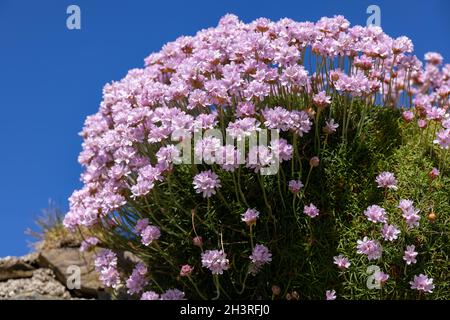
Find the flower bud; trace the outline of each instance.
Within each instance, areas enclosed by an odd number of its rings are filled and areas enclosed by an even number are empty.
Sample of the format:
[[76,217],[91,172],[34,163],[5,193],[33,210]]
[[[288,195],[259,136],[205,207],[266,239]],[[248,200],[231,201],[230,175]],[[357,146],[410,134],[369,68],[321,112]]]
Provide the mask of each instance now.
[[281,292],[281,290],[279,286],[275,285],[272,286],[272,291],[273,295],[278,296]]
[[427,215],[427,219],[431,222],[435,222],[437,218],[436,214],[432,211]]
[[182,266],[180,272],[180,276],[183,277],[189,276],[192,272],[193,271],[193,267],[191,267],[191,266],[187,264]]
[[437,168],[433,168],[428,174],[429,178],[433,180],[437,178],[440,174],[439,170]]
[[319,166],[320,162],[320,161],[319,157],[315,156],[311,158],[309,162],[309,163],[311,167],[315,167]]
[[194,237],[192,241],[194,246],[202,247],[203,245],[203,240],[201,236],[198,236]]

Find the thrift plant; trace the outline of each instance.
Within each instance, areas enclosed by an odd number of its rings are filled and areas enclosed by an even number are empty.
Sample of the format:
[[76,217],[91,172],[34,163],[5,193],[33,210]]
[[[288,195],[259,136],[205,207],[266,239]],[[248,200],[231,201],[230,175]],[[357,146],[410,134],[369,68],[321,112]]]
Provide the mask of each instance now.
[[[79,160],[85,169],[81,177],[84,186],[70,197],[70,210],[65,216],[64,225],[71,230],[87,227],[94,236],[85,240],[83,250],[96,250],[96,268],[103,283],[115,293],[125,291],[135,299],[152,300],[188,299],[381,299],[450,298],[450,198],[449,175],[450,117],[449,113],[450,65],[442,66],[443,58],[437,53],[426,53],[424,64],[412,54],[413,44],[407,37],[391,38],[378,27],[351,26],[344,17],[323,18],[316,22],[298,22],[285,18],[275,23],[262,17],[246,25],[233,15],[225,15],[216,28],[201,30],[194,36],[182,36],[146,58],[144,68],[130,70],[125,78],[105,86],[99,112],[87,118],[81,135],[84,140]],[[128,250],[141,260],[131,270],[120,268],[118,254]]]

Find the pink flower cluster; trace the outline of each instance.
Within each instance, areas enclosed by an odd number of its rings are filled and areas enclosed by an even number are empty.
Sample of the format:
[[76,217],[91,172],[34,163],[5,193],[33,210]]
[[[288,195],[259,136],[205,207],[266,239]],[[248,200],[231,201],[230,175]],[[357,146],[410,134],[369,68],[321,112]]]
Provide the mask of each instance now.
[[[406,37],[391,38],[378,27],[353,26],[343,17],[322,18],[316,22],[297,22],[286,18],[275,22],[262,18],[246,24],[233,15],[225,15],[217,27],[201,30],[196,35],[180,37],[146,58],[144,68],[130,70],[122,80],[108,84],[103,88],[103,98],[98,112],[88,117],[80,134],[84,140],[78,160],[85,169],[80,178],[84,186],[70,195],[70,211],[65,216],[64,225],[72,230],[80,226],[87,227],[114,228],[109,217],[125,207],[148,197],[175,170],[181,154],[174,142],[186,141],[187,135],[218,127],[239,142],[249,137],[256,131],[264,129],[278,129],[284,136],[268,145],[250,148],[247,154],[242,154],[233,146],[222,146],[219,138],[205,137],[194,145],[194,155],[209,164],[220,162],[218,166],[203,169],[192,177],[191,192],[197,193],[198,198],[209,198],[221,192],[221,170],[232,172],[241,167],[238,159],[245,159],[245,166],[256,173],[278,161],[291,161],[296,152],[288,137],[302,138],[311,131],[316,114],[318,119],[323,109],[333,110],[335,93],[353,100],[381,101],[383,105],[410,107],[401,114],[405,121],[425,129],[431,122],[439,126],[434,143],[445,149],[450,149],[450,117],[448,112],[450,89],[450,65],[441,66],[443,59],[438,53],[426,53],[424,66],[412,53],[414,44]],[[95,266],[105,286],[116,288],[120,282],[116,255],[110,250],[103,249],[96,257]],[[381,235],[385,241],[395,241],[400,232],[396,226],[389,224],[385,210],[373,204],[363,212],[370,222],[382,223]],[[202,251],[201,264],[217,276],[230,268],[230,263],[223,249]],[[146,219],[139,219],[134,230],[143,246],[149,246],[161,237],[161,230]],[[139,263],[126,282],[129,294],[141,293],[146,285],[147,268]],[[357,242],[357,252],[375,261],[382,256],[382,247],[378,241],[365,237]],[[249,257],[255,273],[273,258],[267,247],[257,244]],[[418,227],[420,217],[411,200],[401,200],[399,205],[408,228]],[[143,300],[165,300],[184,299],[184,293],[176,289],[170,289],[161,294],[151,291],[142,293]],[[379,188],[397,190],[397,181],[393,173],[381,172],[375,180]],[[413,289],[429,292],[433,290],[432,280],[420,274],[410,283]],[[321,130],[328,136],[336,132],[339,125],[331,116],[331,111]],[[306,67],[308,55],[323,63],[325,70],[322,75]],[[248,209],[240,218],[249,226],[255,224],[260,212]],[[319,216],[319,209],[312,203],[303,207],[303,213],[312,218]],[[407,264],[416,263],[415,246],[408,246],[404,258]],[[342,271],[350,266],[349,259],[337,255],[333,261]],[[287,187],[296,195],[303,187],[301,180],[290,180]],[[300,105],[288,103],[291,96],[301,97],[307,103]],[[90,237],[81,247],[87,249],[99,242]],[[319,157],[311,157],[311,169],[320,165]],[[336,299],[335,290],[326,292],[327,299]],[[203,247],[202,237],[196,237],[193,244]],[[377,277],[384,283],[389,276],[381,272]],[[192,270],[186,267],[181,276],[189,275]],[[429,177],[436,178],[440,172],[433,171]],[[343,62],[334,65],[335,59]],[[410,105],[402,100],[412,100]]]
[[126,286],[128,289],[127,293],[132,294],[136,294],[142,291],[147,283],[146,276],[148,270],[144,263],[138,263],[133,271],[131,275],[127,280],[126,282]]
[[204,252],[203,252],[201,256],[201,258],[202,266],[208,268],[212,273],[213,274],[223,274],[223,270],[224,271],[228,270],[229,266],[229,261],[225,252],[221,250],[208,250]]
[[265,246],[257,243],[253,250],[251,255],[249,257],[251,261],[250,272],[254,275],[259,272],[263,265],[270,263],[272,260],[272,255],[269,251],[269,249]]
[[149,246],[152,242],[158,239],[161,235],[160,229],[158,227],[151,225],[149,225],[148,220],[147,218],[139,220],[138,220],[135,227],[135,231],[141,236],[141,241],[145,246]]
[[98,244],[100,241],[98,238],[94,237],[88,237],[81,243],[80,247],[80,251],[83,252],[87,251]]
[[357,243],[357,253],[366,255],[367,256],[369,260],[375,260],[379,259],[382,255],[382,247],[378,241],[372,240],[367,237],[364,237],[363,240],[358,240]]
[[254,225],[256,222],[260,214],[260,212],[255,209],[249,209],[251,208],[247,209],[245,213],[241,215],[241,220],[247,224],[249,226]]
[[406,199],[402,199],[399,203],[398,208],[400,208],[403,213],[402,215],[409,229],[419,226],[419,221],[421,217],[417,214],[421,211],[416,209],[415,209],[413,205],[413,201]]
[[[266,127],[289,131],[301,136],[311,129],[311,118],[307,112],[289,106],[267,107],[266,98],[288,94],[309,94],[315,105],[322,108],[333,103],[325,92],[335,90],[357,97],[380,97],[387,103],[396,103],[403,92],[414,95],[414,105],[423,109],[430,122],[445,118],[443,107],[448,102],[450,66],[439,69],[442,59],[437,59],[435,54],[428,54],[426,67],[414,56],[410,55],[413,45],[407,37],[391,38],[378,27],[353,26],[343,17],[321,18],[317,23],[297,22],[286,18],[276,22],[262,18],[246,24],[233,15],[226,15],[220,21],[218,26],[200,31],[194,36],[184,36],[165,45],[161,51],[152,54],[145,59],[145,69],[131,69],[124,79],[105,85],[99,112],[87,118],[81,134],[84,140],[79,159],[85,170],[81,177],[84,186],[70,197],[70,209],[64,220],[65,226],[73,229],[79,225],[90,227],[104,217],[125,205],[129,197],[142,197],[153,190],[155,183],[159,183],[172,168],[173,161],[179,156],[179,151],[168,141],[174,132],[181,130],[191,132],[216,127],[219,110],[229,109],[236,118],[225,124],[228,133],[240,140],[262,125],[257,119],[263,119]],[[328,76],[316,77],[303,64],[308,64],[304,60],[306,51],[323,59],[346,58],[355,60],[351,72],[338,69],[329,70]],[[208,198],[220,184],[212,172],[195,178],[196,191]],[[438,143],[445,147],[448,143],[448,128],[438,134]],[[140,146],[149,144],[156,154],[156,162],[143,152]],[[330,133],[336,131],[337,125],[330,119],[323,131]],[[288,159],[290,151],[283,157]]]
[[109,249],[102,249],[96,257],[94,263],[96,271],[100,274],[100,279],[106,287],[116,288],[120,281],[120,277],[119,273],[117,269],[117,257],[115,253]]
[[147,291],[142,294],[141,299],[142,300],[185,300],[185,293],[177,289],[168,289],[168,290],[161,294],[161,295],[153,291]]

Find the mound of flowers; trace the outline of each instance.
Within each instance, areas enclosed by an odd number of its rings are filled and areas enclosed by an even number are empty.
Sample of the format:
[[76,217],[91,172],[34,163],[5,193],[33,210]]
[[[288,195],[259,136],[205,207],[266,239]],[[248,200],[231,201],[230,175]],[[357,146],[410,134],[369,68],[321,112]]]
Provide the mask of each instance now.
[[[424,64],[412,54],[413,44],[407,37],[391,38],[378,27],[353,26],[343,17],[323,18],[315,23],[285,19],[275,22],[262,18],[246,24],[233,15],[225,15],[217,27],[199,31],[195,36],[179,38],[145,59],[145,68],[130,70],[125,78],[105,86],[99,112],[87,118],[81,136],[85,139],[79,161],[85,168],[81,176],[83,187],[73,193],[64,223],[68,229],[87,228],[96,236],[86,239],[82,250],[97,250],[96,267],[104,284],[114,291],[125,290],[137,299],[297,299],[450,297],[448,262],[440,262],[449,246],[450,193],[448,176],[450,65],[442,66],[443,58],[437,53],[426,53]],[[117,256],[118,251],[129,251],[141,258],[132,271],[118,268]]]

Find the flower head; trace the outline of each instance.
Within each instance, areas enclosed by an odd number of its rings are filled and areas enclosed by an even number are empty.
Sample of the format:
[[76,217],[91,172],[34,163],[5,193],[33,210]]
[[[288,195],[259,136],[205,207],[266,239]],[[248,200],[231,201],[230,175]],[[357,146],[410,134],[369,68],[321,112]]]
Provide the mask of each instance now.
[[375,281],[377,281],[381,286],[389,279],[389,275],[383,272],[378,270],[379,271],[375,271],[374,276]]
[[319,215],[319,210],[315,205],[311,203],[310,205],[305,205],[304,208],[304,213],[310,217],[311,218],[313,218]]
[[326,293],[326,300],[335,300],[336,298],[336,291],[334,290],[327,290]]
[[180,272],[180,276],[183,277],[189,276],[192,272],[193,271],[193,267],[191,267],[191,266],[187,264],[182,266]]
[[96,257],[94,263],[96,271],[100,274],[100,279],[105,286],[105,287],[109,287],[116,288],[120,282],[120,278],[119,273],[117,269],[117,256],[114,252],[109,249],[102,249]]
[[256,274],[260,269],[263,265],[270,263],[272,260],[272,255],[269,251],[268,248],[263,245],[259,244],[257,244],[253,250],[251,255],[249,257],[252,262],[250,269],[251,274]]
[[313,100],[314,103],[318,108],[322,108],[328,106],[331,102],[331,97],[326,95],[326,91],[322,91],[314,95]]
[[433,167],[431,171],[428,174],[428,175],[430,178],[431,179],[435,179],[440,175],[440,171],[437,168]]
[[315,167],[319,166],[320,162],[320,161],[319,157],[315,156],[311,158],[309,162],[309,163],[311,167]]
[[167,291],[162,294],[161,295],[160,300],[186,300],[185,297],[185,293],[177,289],[168,289]]
[[384,224],[381,230],[382,237],[387,241],[393,241],[397,239],[399,234],[400,234],[400,230],[394,225]]
[[414,113],[409,110],[402,112],[402,116],[406,123],[407,122],[411,122],[414,118]]
[[367,256],[369,260],[376,260],[381,257],[382,253],[382,247],[378,242],[374,240],[368,239],[368,237],[364,237],[363,240],[358,240],[357,243],[357,253],[366,255]]
[[411,288],[412,289],[418,290],[427,293],[432,293],[435,287],[433,284],[433,279],[423,274],[419,274],[421,275],[415,275],[413,281],[410,282]]
[[153,291],[146,291],[148,292],[144,292],[141,297],[141,300],[158,300],[160,299],[160,295]]
[[393,173],[389,172],[382,172],[376,177],[376,181],[378,185],[379,188],[385,188],[390,189],[397,190],[397,181]]
[[349,268],[349,267],[351,264],[347,258],[342,255],[338,255],[333,257],[334,263],[335,264],[337,265],[339,269],[343,270]]
[[450,147],[450,129],[443,129],[436,133],[436,138],[433,142],[436,144],[440,144],[438,145],[443,149],[449,149]]
[[223,274],[223,271],[228,270],[229,266],[229,261],[225,252],[221,250],[208,250],[204,252],[203,252],[201,256],[201,258],[202,266],[208,268],[211,272],[212,270],[212,274]]
[[195,176],[193,181],[194,189],[195,189],[197,193],[202,193],[204,198],[208,198],[212,196],[214,194],[216,194],[216,189],[221,187],[221,185],[220,181],[218,177],[215,173],[210,170],[208,170],[200,173]]
[[94,237],[88,237],[81,243],[80,247],[80,251],[82,252],[87,251],[91,248],[97,245],[100,241],[98,238]]
[[193,238],[192,241],[193,245],[195,246],[202,247],[203,245],[203,238],[201,236],[197,236]]
[[406,263],[407,265],[414,264],[417,262],[416,258],[418,254],[419,253],[415,251],[415,247],[414,245],[411,245],[407,246],[405,251],[404,252],[403,260],[407,262]]
[[255,224],[257,219],[258,219],[260,213],[255,209],[250,209],[249,207],[245,213],[241,215],[241,220],[250,226],[251,225]]
[[419,226],[419,221],[421,217],[417,214],[421,211],[420,210],[416,210],[413,205],[413,201],[407,199],[404,199],[400,200],[398,208],[402,210],[403,214],[402,215],[409,229]]
[[364,212],[369,221],[376,223],[379,222],[384,223],[388,222],[387,221],[386,213],[384,209],[377,205],[370,205]]
[[126,282],[126,286],[128,289],[127,293],[131,294],[135,294],[141,292],[146,284],[147,284],[146,276],[147,272],[147,267],[142,263],[138,263],[133,271],[131,275],[127,280]]
[[336,132],[336,130],[339,126],[339,124],[334,122],[334,119],[331,119],[325,122],[325,126],[322,128],[323,132],[327,134],[331,134],[335,132]]
[[301,188],[304,186],[302,182],[299,180],[290,180],[288,184],[289,189],[292,193],[296,194],[296,193],[300,192]]
[[149,246],[152,242],[158,239],[161,235],[160,229],[158,227],[151,225],[149,225],[143,229],[141,233],[141,241],[145,246]]

